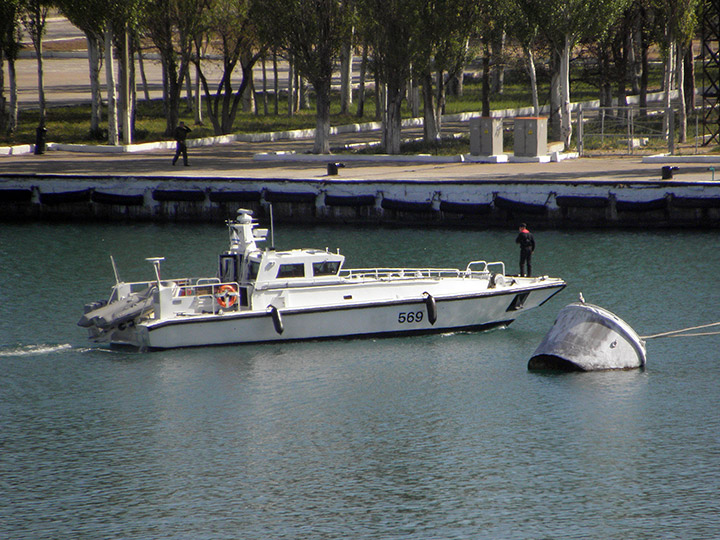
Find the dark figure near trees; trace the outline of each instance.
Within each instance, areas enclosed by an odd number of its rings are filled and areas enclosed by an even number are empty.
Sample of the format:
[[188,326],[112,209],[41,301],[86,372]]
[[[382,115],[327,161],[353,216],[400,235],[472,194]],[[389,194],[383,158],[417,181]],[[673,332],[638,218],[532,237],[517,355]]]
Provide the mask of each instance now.
[[189,166],[187,154],[186,138],[191,129],[188,127],[181,121],[175,130],[176,150],[172,163],[174,166],[182,153],[184,165]]
[[[533,235],[529,231],[525,223],[522,223],[519,228],[519,233],[515,240],[520,246],[520,260],[519,264],[520,268],[520,276],[526,276],[530,277],[532,274],[532,254],[535,248],[535,243]],[[527,265],[527,274],[524,273],[525,265]]]

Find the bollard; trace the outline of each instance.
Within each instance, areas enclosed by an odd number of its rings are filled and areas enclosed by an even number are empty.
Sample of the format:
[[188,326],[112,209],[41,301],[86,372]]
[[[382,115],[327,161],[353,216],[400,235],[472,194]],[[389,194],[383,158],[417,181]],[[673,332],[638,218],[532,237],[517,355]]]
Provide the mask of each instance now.
[[39,155],[44,154],[46,149],[46,138],[47,130],[44,126],[39,126],[36,130],[36,136],[34,154]]
[[672,179],[673,177],[673,172],[678,169],[678,167],[664,166],[663,166],[661,170],[661,177],[663,180]]
[[342,163],[328,163],[327,166],[327,175],[336,175],[338,174],[338,170],[339,168],[343,168],[346,166]]

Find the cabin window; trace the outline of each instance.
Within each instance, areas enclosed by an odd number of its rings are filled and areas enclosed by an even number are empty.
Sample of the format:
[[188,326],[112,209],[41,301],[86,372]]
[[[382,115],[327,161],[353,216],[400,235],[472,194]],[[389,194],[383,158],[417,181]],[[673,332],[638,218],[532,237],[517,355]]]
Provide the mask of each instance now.
[[281,264],[278,270],[277,274],[277,278],[296,278],[305,276],[305,271],[303,263],[293,263],[291,264]]
[[250,261],[249,265],[248,266],[248,275],[247,280],[251,281],[256,279],[259,271],[260,265],[258,261]]
[[242,266],[242,256],[234,254],[224,254],[220,256],[219,271],[219,277],[222,282],[240,281],[240,277],[238,274],[239,270]]
[[326,261],[322,262],[313,263],[313,276],[319,276],[336,275],[338,272],[340,264],[338,261]]

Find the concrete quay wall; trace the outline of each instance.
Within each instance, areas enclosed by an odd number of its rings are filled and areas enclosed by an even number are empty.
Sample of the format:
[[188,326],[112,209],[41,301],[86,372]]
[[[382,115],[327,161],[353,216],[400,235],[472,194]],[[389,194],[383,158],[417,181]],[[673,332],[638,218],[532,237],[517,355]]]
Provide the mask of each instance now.
[[468,180],[380,180],[186,177],[174,178],[155,176],[87,176],[6,174],[0,177],[0,220],[86,220],[184,222],[219,222],[234,216],[238,208],[250,208],[259,219],[267,218],[271,204],[277,222],[322,223],[349,223],[438,226],[487,227],[514,227],[523,220],[536,228],[589,227],[618,228],[720,227],[720,183],[675,181],[531,180],[524,179]]

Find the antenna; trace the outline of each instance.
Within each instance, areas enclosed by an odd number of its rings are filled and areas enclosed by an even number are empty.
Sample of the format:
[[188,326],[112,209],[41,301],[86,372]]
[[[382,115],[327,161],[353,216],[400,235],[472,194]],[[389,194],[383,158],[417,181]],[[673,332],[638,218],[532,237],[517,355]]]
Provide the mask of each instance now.
[[270,249],[273,250],[275,249],[274,236],[274,226],[273,207],[271,203],[269,208],[270,210]]
[[110,255],[110,258],[113,269],[114,274],[116,282],[116,284],[119,284],[120,282],[119,276],[116,265],[114,259],[112,255]]
[[153,264],[157,280],[158,288],[161,288],[160,269],[160,263],[165,260],[164,257],[152,257],[144,259]]

